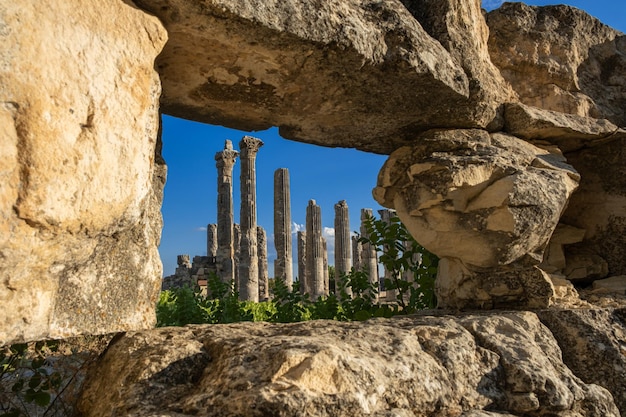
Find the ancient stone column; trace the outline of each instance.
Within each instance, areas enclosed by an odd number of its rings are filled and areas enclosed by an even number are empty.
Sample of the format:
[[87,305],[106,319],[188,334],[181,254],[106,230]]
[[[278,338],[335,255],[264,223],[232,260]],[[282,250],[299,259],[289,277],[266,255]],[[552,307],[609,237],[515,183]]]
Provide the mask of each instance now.
[[[352,258],[351,254],[352,250],[350,233],[348,205],[345,200],[341,200],[334,206],[335,210],[335,221],[334,219],[335,235],[334,260],[335,264],[335,284],[336,282],[335,293],[339,293],[338,283],[341,276],[346,274],[349,272],[352,265]],[[350,294],[351,290],[347,287],[346,291]]]
[[216,153],[215,158],[218,171],[217,176],[217,184],[218,196],[217,213],[218,217],[217,226],[217,240],[216,267],[217,274],[223,282],[234,284],[235,280],[233,236],[233,220],[234,222],[233,207],[232,172],[235,161],[239,153],[233,149],[231,140],[226,140],[223,151]]
[[[366,243],[362,245],[362,262],[369,274],[369,281],[377,288],[379,288],[378,262],[376,249],[372,244]],[[361,209],[361,223],[360,232],[362,236],[367,238],[368,234],[365,227],[365,222],[368,218],[373,217],[373,213],[372,209]]]
[[330,292],[329,272],[328,269],[328,257],[327,240],[324,238],[322,238],[323,258],[323,268],[324,290],[324,295],[328,296]]
[[234,285],[237,291],[239,291],[239,264],[240,256],[241,228],[239,224],[233,224],[233,235],[234,243],[233,241],[234,251],[233,261],[234,267]]
[[298,272],[299,288],[300,294],[304,294],[307,290],[307,286],[306,253],[306,232],[302,231],[297,231],[297,246],[298,268]]
[[289,172],[287,168],[278,168],[274,174],[274,242],[277,254],[274,277],[283,280],[289,290],[292,289],[293,282],[292,249],[291,224],[290,189]]
[[[395,210],[387,209],[378,210],[381,221],[385,222],[387,225],[391,225],[391,218],[396,216]],[[392,289],[385,287],[386,297],[387,300],[396,300],[398,293],[396,289]],[[389,271],[385,267],[384,274],[384,279],[393,280],[393,275],[391,271]]]
[[351,239],[352,244],[353,266],[355,270],[359,271],[363,268],[362,249],[362,245],[359,241],[360,236],[352,236]]
[[322,232],[321,209],[314,200],[310,200],[306,212],[306,239],[307,285],[307,291],[310,295],[312,300],[318,300],[316,299],[324,294],[324,268],[323,251]]
[[244,136],[239,144],[240,149],[241,171],[240,181],[241,193],[241,204],[240,215],[241,237],[239,267],[239,299],[258,302],[259,298],[258,289],[258,281],[259,277],[258,264],[257,241],[256,198],[256,174],[255,161],[258,150],[263,144],[262,140],[249,136]]
[[259,286],[259,301],[265,301],[269,299],[269,276],[268,269],[267,246],[266,230],[261,226],[257,226],[257,240],[258,256]]
[[217,224],[207,224],[207,256],[211,258],[216,258],[217,254],[218,243],[217,232]]

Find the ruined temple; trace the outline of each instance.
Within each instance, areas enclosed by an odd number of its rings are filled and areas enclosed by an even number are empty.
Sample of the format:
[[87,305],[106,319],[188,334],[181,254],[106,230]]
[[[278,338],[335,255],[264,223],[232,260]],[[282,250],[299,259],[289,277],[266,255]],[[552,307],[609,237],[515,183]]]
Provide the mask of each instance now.
[[[626,413],[625,313],[619,297],[578,297],[578,289],[606,278],[622,283],[626,274],[626,111],[626,36],[578,9],[567,6],[532,7],[515,2],[486,13],[478,0],[205,0],[109,0],[91,3],[78,0],[5,0],[0,2],[0,302],[0,342],[4,343],[124,331],[98,362],[97,373],[81,396],[83,416],[122,415],[224,415],[425,416],[617,416]],[[162,225],[160,210],[167,169],[161,154],[160,113],[251,131],[277,126],[283,138],[324,146],[352,148],[389,155],[372,190],[377,202],[395,212],[424,247],[440,257],[436,288],[440,311],[391,321],[339,324],[323,322],[289,325],[243,324],[229,326],[153,330],[162,269],[157,249]],[[239,265],[252,265],[259,248],[254,244],[255,220],[252,211],[240,227],[240,247],[222,244],[221,235],[236,243],[234,222],[218,219],[216,265],[232,280],[243,271],[231,260],[238,249],[243,257]],[[319,281],[319,244],[301,267]],[[316,292],[327,290],[316,280]]]

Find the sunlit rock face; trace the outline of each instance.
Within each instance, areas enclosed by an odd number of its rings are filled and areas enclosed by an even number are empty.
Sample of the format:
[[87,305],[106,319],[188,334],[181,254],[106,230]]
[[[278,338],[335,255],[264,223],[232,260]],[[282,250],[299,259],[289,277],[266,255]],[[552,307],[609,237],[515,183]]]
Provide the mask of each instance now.
[[[348,323],[321,321],[287,324],[247,323],[160,329],[148,332],[128,333],[112,344],[92,371],[78,406],[86,417],[135,415],[140,416],[294,416],[299,415],[327,417],[380,416],[537,416],[548,415],[561,417],[620,416],[610,392],[601,386],[583,382],[564,365],[558,342],[533,312],[453,316],[417,316]],[[608,348],[613,352],[620,337],[607,332]],[[594,343],[581,334],[577,343]],[[615,322],[613,329],[624,329]]]
[[490,31],[489,50],[493,63],[500,69],[503,76],[513,87],[523,103],[548,110],[610,120],[620,126],[626,126],[626,83],[624,75],[626,68],[626,37],[581,10],[567,6],[532,7],[519,2],[510,2],[487,14],[487,21]]
[[166,34],[158,20],[122,1],[112,0],[90,4],[71,0],[41,2],[22,0],[17,2],[3,2],[0,9],[0,179],[0,345],[15,340],[61,337],[82,333],[99,333],[150,327],[154,324],[154,305],[160,284],[161,266],[157,251],[161,225],[160,208],[165,167],[156,154],[160,84],[153,62],[166,40]]
[[[547,279],[532,266],[541,262],[543,252],[571,194],[577,187],[579,176],[554,147],[544,149],[512,136],[499,133],[493,134],[480,130],[436,130],[422,134],[413,146],[401,148],[392,153],[380,172],[374,196],[381,205],[395,208],[400,218],[410,231],[423,246],[445,260],[440,266],[439,283],[440,304],[461,307],[473,305],[488,306],[493,299],[496,304],[518,302],[547,307],[551,295],[549,285],[542,285],[544,301],[535,300],[539,295],[524,297],[524,287],[533,286],[528,282],[516,285],[506,283],[505,275],[521,276],[529,273],[542,283]],[[488,288],[477,282],[471,285],[480,287],[461,293],[458,289],[470,276],[481,275],[480,281],[486,281],[491,273],[498,276]]]
[[319,2],[288,0],[278,2],[219,0],[200,2],[185,0],[139,0],[138,5],[161,19],[169,33],[169,41],[156,63],[163,83],[162,111],[179,117],[245,129],[262,129],[277,125],[283,137],[328,146],[350,147],[381,153],[390,153],[417,132],[434,126],[485,127],[498,119],[500,103],[510,100],[513,94],[489,59],[487,51],[487,31],[478,1],[446,1],[420,6],[417,20],[400,1],[330,0]]

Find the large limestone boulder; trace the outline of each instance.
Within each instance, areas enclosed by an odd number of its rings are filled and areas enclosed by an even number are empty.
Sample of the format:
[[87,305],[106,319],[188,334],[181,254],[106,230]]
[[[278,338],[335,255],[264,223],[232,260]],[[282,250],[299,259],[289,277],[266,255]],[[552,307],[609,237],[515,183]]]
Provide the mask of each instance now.
[[312,416],[404,416],[498,416],[505,415],[582,417],[583,416],[620,416],[610,393],[599,385],[584,383],[563,364],[558,343],[533,313],[521,312],[496,315],[470,315],[459,318],[425,316],[373,320],[351,323],[320,321],[281,325],[257,323],[169,328],[127,334],[112,343],[89,377],[79,407],[86,417],[127,416]]
[[511,84],[524,104],[564,113],[608,119],[619,126],[626,126],[626,91],[623,73],[626,66],[626,38],[619,32],[605,25],[583,11],[569,6],[532,7],[519,2],[510,2],[487,14],[487,23],[490,29],[489,50],[493,62],[500,70],[505,79]]
[[214,0],[201,2],[186,0],[139,0],[138,5],[161,19],[169,33],[169,41],[156,63],[163,83],[162,111],[174,116],[244,129],[262,129],[277,125],[283,137],[328,146],[352,147],[373,152],[390,153],[419,131],[435,126],[466,127],[486,127],[499,115],[498,108],[512,94],[487,56],[487,31],[477,0],[469,2],[454,0],[445,1],[446,6],[425,5],[419,12],[423,27],[399,0],[328,0],[313,2],[297,0],[257,1]]
[[380,172],[374,196],[380,204],[394,209],[413,236],[427,249],[442,258],[438,279],[440,304],[454,307],[510,305],[516,301],[531,306],[547,306],[553,293],[547,277],[533,266],[541,262],[544,250],[572,193],[577,187],[579,176],[554,147],[543,149],[515,137],[501,133],[491,134],[481,130],[433,130],[420,135],[413,146],[401,148],[392,153]]
[[161,225],[160,208],[165,169],[157,153],[159,78],[153,67],[155,58],[166,41],[166,34],[157,19],[120,0],[92,3],[70,0],[50,1],[23,0],[2,2],[0,9],[0,269],[0,344],[21,340],[64,337],[81,333],[101,333],[151,327],[154,323],[154,305],[160,285],[161,265],[157,251]]

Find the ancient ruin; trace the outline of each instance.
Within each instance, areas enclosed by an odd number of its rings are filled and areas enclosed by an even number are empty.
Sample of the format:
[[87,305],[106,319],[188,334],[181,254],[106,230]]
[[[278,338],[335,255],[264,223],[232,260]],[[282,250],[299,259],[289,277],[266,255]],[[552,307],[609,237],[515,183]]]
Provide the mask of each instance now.
[[[625,312],[616,285],[600,285],[581,300],[576,290],[605,278],[622,282],[626,273],[626,186],[624,142],[626,138],[626,36],[576,8],[565,6],[531,7],[515,1],[490,12],[483,11],[479,0],[296,0],[274,1],[109,0],[104,2],[19,0],[0,3],[0,274],[0,344],[122,331],[96,365],[81,399],[82,415],[225,415],[395,416],[452,415],[467,417],[509,416],[612,417],[626,414]],[[420,244],[441,258],[436,286],[440,312],[404,318],[335,324],[323,321],[293,325],[245,324],[152,330],[163,268],[157,252],[162,226],[160,210],[167,168],[161,154],[159,113],[252,131],[277,126],[283,138],[332,147],[346,147],[390,155],[373,187],[376,200],[396,212]],[[222,154],[215,258],[206,256],[227,280],[236,281],[239,265],[254,259],[256,226],[252,212],[242,222],[239,246],[232,215],[232,166],[238,154],[227,145]],[[311,230],[306,232],[306,272],[317,295],[325,292],[319,213],[311,203]],[[356,243],[352,265],[369,265],[373,257]],[[194,273],[195,259],[180,257],[181,274]],[[465,309],[519,309],[515,312],[466,312],[451,316]]]
[[322,232],[321,207],[317,205],[315,200],[310,200],[306,210],[306,241],[305,250],[306,274],[303,278],[305,290],[306,293],[310,294],[314,300],[321,296],[326,295],[325,282],[324,255],[324,246]]
[[282,279],[288,289],[291,289],[293,284],[293,264],[292,245],[291,222],[291,205],[290,190],[289,171],[285,168],[278,168],[274,174],[274,240],[277,256],[274,265],[274,277],[277,279]]
[[235,255],[233,223],[234,225],[233,204],[233,188],[232,173],[234,164],[239,152],[234,150],[231,141],[227,139],[223,151],[219,152],[215,155],[217,171],[217,188],[218,192],[217,207],[217,252],[216,261],[217,267],[216,271],[218,276],[226,283],[235,283],[235,266],[234,261]]
[[264,143],[260,140],[246,135],[239,143],[241,164],[241,178],[240,182],[241,194],[240,224],[241,228],[239,265],[238,270],[238,287],[240,299],[258,302],[259,298],[259,274],[257,246],[256,201],[256,178],[255,161],[258,150]]

